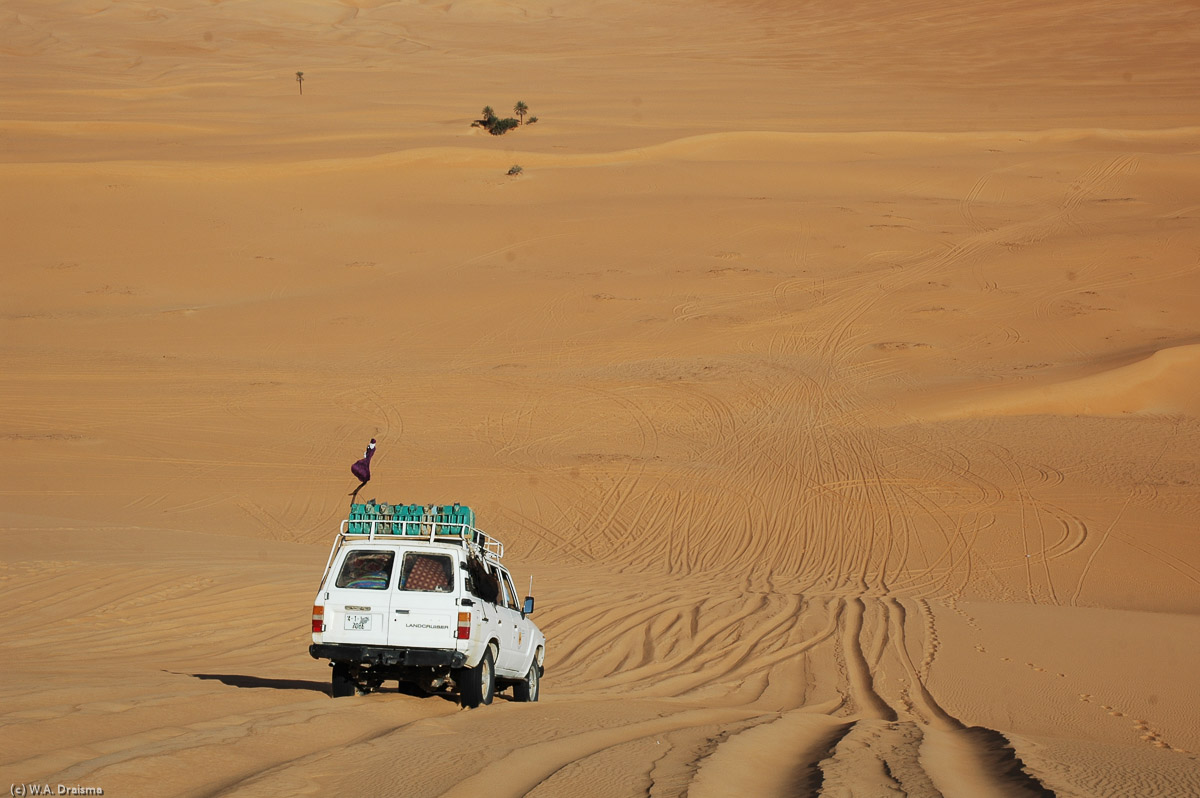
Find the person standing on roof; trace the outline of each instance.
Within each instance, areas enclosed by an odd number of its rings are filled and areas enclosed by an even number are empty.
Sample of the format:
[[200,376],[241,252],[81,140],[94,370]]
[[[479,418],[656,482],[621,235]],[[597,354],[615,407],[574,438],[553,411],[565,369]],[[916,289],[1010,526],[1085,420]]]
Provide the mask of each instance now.
[[365,452],[363,457],[354,463],[351,468],[352,474],[360,480],[360,483],[349,496],[355,497],[362,487],[370,481],[370,462],[375,452],[376,446],[376,439],[372,438]]

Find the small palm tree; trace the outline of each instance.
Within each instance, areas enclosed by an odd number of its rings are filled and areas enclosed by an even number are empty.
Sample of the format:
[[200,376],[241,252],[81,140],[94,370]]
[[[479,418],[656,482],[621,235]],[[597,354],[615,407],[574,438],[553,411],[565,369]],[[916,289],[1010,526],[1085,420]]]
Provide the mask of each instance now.
[[300,94],[303,95],[303,87],[304,73],[301,71],[296,71],[295,75],[300,88]]
[[514,111],[523,124],[524,115],[528,112],[528,106],[522,101],[518,101],[514,107]]
[[485,122],[494,118],[495,118],[495,113],[491,106],[485,106],[482,111],[482,115]]

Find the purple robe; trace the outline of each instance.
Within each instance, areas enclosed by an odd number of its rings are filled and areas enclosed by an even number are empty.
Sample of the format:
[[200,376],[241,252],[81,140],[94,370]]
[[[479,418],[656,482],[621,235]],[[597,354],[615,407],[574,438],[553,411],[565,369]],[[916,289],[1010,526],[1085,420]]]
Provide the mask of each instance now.
[[360,480],[364,484],[370,480],[370,462],[375,452],[376,446],[376,439],[371,439],[363,458],[354,463],[351,468],[352,474]]

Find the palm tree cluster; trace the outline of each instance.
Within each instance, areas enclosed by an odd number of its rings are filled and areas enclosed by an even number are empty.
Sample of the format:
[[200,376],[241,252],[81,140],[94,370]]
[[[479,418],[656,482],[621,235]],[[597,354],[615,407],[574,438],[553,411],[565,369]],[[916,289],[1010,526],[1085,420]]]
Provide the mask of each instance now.
[[[494,135],[501,135],[513,128],[525,123],[524,118],[528,111],[528,106],[522,101],[518,101],[514,106],[513,110],[518,118],[498,118],[491,106],[485,106],[482,110],[482,118],[471,122],[472,126],[482,127]],[[537,117],[531,117],[528,123],[533,123],[537,121]]]

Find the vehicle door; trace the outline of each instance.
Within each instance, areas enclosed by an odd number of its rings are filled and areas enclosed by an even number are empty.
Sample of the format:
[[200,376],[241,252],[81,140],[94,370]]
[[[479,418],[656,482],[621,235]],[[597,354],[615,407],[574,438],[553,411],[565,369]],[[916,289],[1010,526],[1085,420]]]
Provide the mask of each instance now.
[[389,607],[396,563],[396,551],[364,545],[346,549],[338,556],[324,589],[325,613],[325,627],[322,642],[378,646],[387,644]]
[[461,578],[455,556],[449,551],[406,549],[399,552],[391,606],[388,644],[397,647],[452,649],[456,648],[458,582]]
[[516,613],[517,631],[516,649],[518,653],[517,666],[523,676],[527,670],[531,659],[534,642],[533,625],[531,621],[521,616],[521,612],[524,602],[515,591],[510,574],[504,571],[504,580],[513,601],[512,607]]
[[503,600],[494,568],[484,563],[481,558],[475,557],[467,559],[464,569],[468,595],[465,599],[470,603],[462,605],[469,610],[476,621],[470,641],[459,641],[464,644],[459,646],[459,651],[466,651],[470,660],[482,655],[482,647],[493,638],[497,640],[501,649],[505,648],[500,610]]
[[501,597],[498,603],[498,610],[501,626],[501,652],[496,664],[497,672],[509,676],[522,676],[520,651],[521,637],[521,620],[520,613],[516,605],[510,576],[503,568],[496,568],[496,574],[501,586]]

